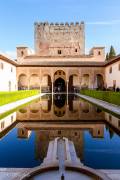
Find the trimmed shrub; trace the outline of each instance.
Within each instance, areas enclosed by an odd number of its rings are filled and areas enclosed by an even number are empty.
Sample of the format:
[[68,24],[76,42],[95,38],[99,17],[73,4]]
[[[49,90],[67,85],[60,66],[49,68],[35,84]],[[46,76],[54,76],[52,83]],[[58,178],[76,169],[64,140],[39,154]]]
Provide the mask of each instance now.
[[99,91],[93,90],[81,90],[80,93],[88,96],[96,98],[101,100],[106,101],[113,104],[118,105],[120,105],[120,92],[116,92],[106,91],[101,91],[97,90]]
[[31,96],[37,95],[39,92],[38,90],[23,90],[21,91],[6,92],[0,92],[0,106],[2,106],[2,105],[17,101]]

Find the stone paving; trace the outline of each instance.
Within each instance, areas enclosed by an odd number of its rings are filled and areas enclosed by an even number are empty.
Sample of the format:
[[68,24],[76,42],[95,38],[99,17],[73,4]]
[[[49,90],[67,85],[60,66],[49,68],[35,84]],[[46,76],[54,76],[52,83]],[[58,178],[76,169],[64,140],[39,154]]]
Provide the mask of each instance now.
[[99,170],[99,171],[104,173],[110,178],[112,179],[110,180],[120,180],[120,170]]
[[[31,169],[29,168],[0,168],[0,180],[20,180],[23,174],[24,174]],[[112,180],[120,180],[120,170],[97,170],[104,173]],[[73,179],[74,179],[74,176],[72,175],[75,175],[72,171],[72,174],[70,172],[69,171],[68,176],[70,175],[71,177],[71,174]],[[43,175],[43,177],[46,177],[47,175],[47,173]],[[36,176],[36,180],[39,178],[40,178],[40,177],[40,176]],[[59,172],[54,172],[56,173],[54,175],[57,173]],[[51,175],[52,177],[52,172]],[[42,177],[41,175],[41,177],[41,179]]]
[[29,168],[0,168],[0,180],[20,180],[22,175],[28,171],[29,170],[31,169]]

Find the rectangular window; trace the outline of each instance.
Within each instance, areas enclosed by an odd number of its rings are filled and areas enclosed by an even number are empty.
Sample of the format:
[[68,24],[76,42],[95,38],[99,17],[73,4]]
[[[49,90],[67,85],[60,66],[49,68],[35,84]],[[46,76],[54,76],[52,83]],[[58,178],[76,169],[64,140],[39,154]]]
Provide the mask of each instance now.
[[112,67],[109,68],[109,72],[111,75],[112,71]]
[[5,128],[4,127],[4,122],[1,122],[1,129]]
[[120,71],[120,63],[118,66],[118,70]]
[[4,64],[2,63],[0,63],[0,69],[4,70],[2,69],[4,69]]
[[11,67],[11,72],[13,72],[13,67]]

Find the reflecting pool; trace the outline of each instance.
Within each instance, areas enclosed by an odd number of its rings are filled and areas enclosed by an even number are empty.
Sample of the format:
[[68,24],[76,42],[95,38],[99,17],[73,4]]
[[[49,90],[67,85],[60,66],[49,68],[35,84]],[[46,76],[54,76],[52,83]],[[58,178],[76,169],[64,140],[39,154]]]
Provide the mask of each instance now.
[[21,108],[17,111],[0,120],[0,167],[22,167],[26,168],[33,167],[40,165],[46,156],[48,148],[49,142],[57,137],[66,137],[73,142],[78,156],[84,165],[97,169],[120,169],[120,119],[107,112],[104,111],[100,108],[85,101],[77,96],[72,94],[68,96],[65,94],[58,94],[52,95],[48,94]]

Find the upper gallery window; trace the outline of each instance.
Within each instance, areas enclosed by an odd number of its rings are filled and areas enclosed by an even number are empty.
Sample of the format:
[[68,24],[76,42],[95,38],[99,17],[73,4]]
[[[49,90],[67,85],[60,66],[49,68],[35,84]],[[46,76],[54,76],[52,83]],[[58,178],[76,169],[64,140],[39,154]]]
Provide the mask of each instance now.
[[62,54],[62,51],[60,50],[58,50],[58,54]]

